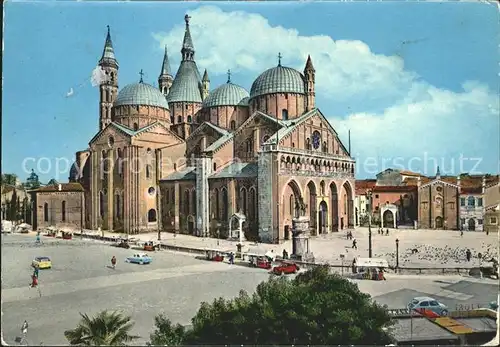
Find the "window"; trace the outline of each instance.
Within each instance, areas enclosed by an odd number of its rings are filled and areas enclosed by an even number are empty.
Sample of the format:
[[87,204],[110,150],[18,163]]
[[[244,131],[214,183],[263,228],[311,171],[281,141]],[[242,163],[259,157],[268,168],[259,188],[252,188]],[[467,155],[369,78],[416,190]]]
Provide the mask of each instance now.
[[251,139],[248,139],[246,142],[246,149],[247,153],[249,153],[253,152],[253,144]]
[[188,190],[185,190],[184,197],[183,205],[184,209],[184,213],[186,216],[189,215],[190,209],[189,211],[190,194]]
[[152,196],[155,194],[155,188],[153,187],[149,187],[148,192],[149,195]]
[[490,217],[490,223],[488,224],[495,225],[497,224],[497,218],[495,217]]
[[322,152],[325,152],[326,154],[327,150],[327,144],[325,140],[322,145]]
[[120,200],[120,195],[117,193],[115,196],[115,206],[116,204],[115,211],[115,215],[118,219],[120,216],[120,209],[121,205]]
[[436,301],[430,301],[430,306],[439,306],[439,303]]
[[191,123],[192,121],[192,116],[190,115],[188,115],[187,120],[188,123]]
[[139,127],[138,128],[138,123],[133,123],[133,130],[136,131],[137,131]]
[[483,205],[483,198],[478,198],[478,207],[482,207]]
[[64,223],[66,220],[66,201],[62,201],[61,212],[61,219]]
[[180,116],[177,117],[177,122],[180,123],[182,122],[182,117]]
[[216,189],[214,190],[215,204],[215,218],[218,219],[219,219],[220,214],[219,210],[220,208],[219,197],[219,193],[218,189]]
[[48,203],[44,203],[44,221],[47,222],[48,222]]
[[483,219],[478,219],[477,222],[478,220],[478,225],[482,225],[483,223]]
[[213,171],[215,172],[217,169],[217,163],[213,163]]
[[429,302],[428,301],[425,301],[421,302],[419,306],[421,307],[425,307],[429,306]]
[[376,193],[375,198],[379,198],[379,195],[377,194]]
[[150,209],[148,212],[148,222],[156,222],[156,210],[154,209]]
[[104,193],[101,191],[99,194],[99,201],[100,215],[102,219],[104,216]]
[[449,206],[450,204],[450,209],[454,210],[455,209],[455,205],[454,202],[450,202]]
[[292,148],[295,148],[295,144],[296,143],[292,142]]
[[462,197],[461,199],[460,197],[460,206],[465,206],[466,199]]
[[147,178],[149,179],[151,174],[150,170],[150,166],[148,165],[146,165],[146,178]]
[[282,112],[282,119],[284,120],[288,120],[288,111],[287,109],[283,109]]
[[311,145],[310,140],[308,137],[306,140],[306,149],[309,150],[311,149]]
[[292,217],[294,216],[294,195],[292,195],[294,194],[290,195],[289,206],[289,212]]
[[236,128],[236,123],[233,119],[230,123],[230,128],[231,130],[235,130]]
[[468,206],[473,207],[475,206],[475,198],[473,196],[469,196],[468,199]]

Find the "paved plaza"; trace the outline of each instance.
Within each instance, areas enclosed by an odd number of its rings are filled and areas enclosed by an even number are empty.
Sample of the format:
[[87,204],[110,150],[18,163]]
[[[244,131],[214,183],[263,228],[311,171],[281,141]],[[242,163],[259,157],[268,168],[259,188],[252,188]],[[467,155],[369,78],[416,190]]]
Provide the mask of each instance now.
[[[396,264],[396,239],[399,239],[399,265],[411,267],[472,267],[481,265],[481,260],[477,257],[478,253],[482,253],[482,259],[498,258],[499,246],[498,234],[486,234],[482,232],[465,232],[461,237],[459,231],[425,230],[389,229],[389,235],[379,235],[376,228],[372,228],[372,242],[373,256],[386,258],[392,266]],[[359,227],[353,231],[353,236],[357,242],[357,249],[352,249],[352,240],[347,240],[345,232],[333,233],[324,236],[312,237],[310,241],[310,249],[314,254],[316,261],[333,264],[341,264],[341,254],[345,255],[344,262],[351,261],[355,257],[368,257],[368,228]],[[168,244],[188,247],[201,248],[205,247],[226,250],[235,250],[237,241],[218,240],[210,238],[202,238],[179,234],[175,236],[171,233],[161,233],[162,241]],[[289,240],[279,245],[269,244],[259,244],[259,248],[266,250],[273,250],[280,256],[285,248],[290,255],[293,243]],[[144,241],[157,240],[158,233],[133,235]],[[467,249],[471,249],[472,257],[471,261],[467,263],[465,253]],[[245,242],[246,248],[255,248],[252,242]],[[418,253],[412,254],[413,249],[417,249]]]
[[[143,266],[125,263],[124,259],[135,251],[115,248],[99,242],[76,240],[59,240],[43,237],[44,246],[34,246],[34,235],[2,235],[2,327],[4,339],[10,344],[20,335],[20,329],[25,318],[29,323],[28,344],[66,344],[63,331],[75,327],[79,320],[79,312],[93,314],[103,309],[118,309],[130,314],[135,322],[133,332],[141,336],[138,345],[147,341],[152,330],[154,315],[163,312],[175,322],[187,325],[202,301],[210,301],[219,296],[228,298],[236,296],[241,289],[253,292],[257,284],[270,276],[265,270],[199,260],[193,256],[167,251],[155,252],[153,264]],[[362,291],[370,294],[379,302],[393,308],[402,308],[413,296],[426,295],[434,296],[452,308],[462,304],[486,304],[496,298],[498,287],[494,280],[470,279],[454,276],[417,276],[387,275],[387,281],[356,281]],[[52,257],[53,269],[40,271],[41,299],[36,291],[28,288],[32,271],[30,267],[31,260],[39,254]],[[108,267],[110,259],[114,254],[119,261],[115,270]]]

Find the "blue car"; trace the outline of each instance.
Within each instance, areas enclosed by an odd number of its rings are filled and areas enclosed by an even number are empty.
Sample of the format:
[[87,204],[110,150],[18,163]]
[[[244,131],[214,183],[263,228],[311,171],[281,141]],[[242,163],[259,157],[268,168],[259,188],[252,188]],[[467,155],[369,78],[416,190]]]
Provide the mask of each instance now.
[[145,253],[137,253],[130,257],[128,257],[126,258],[126,262],[143,265],[145,264],[149,264],[152,262],[152,258]]

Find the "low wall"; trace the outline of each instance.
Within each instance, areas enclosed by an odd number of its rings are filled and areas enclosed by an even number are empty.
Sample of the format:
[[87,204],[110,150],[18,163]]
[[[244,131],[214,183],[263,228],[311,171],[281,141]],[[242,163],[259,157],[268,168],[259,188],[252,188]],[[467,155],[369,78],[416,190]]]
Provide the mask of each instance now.
[[[468,275],[471,268],[457,267],[434,267],[430,268],[424,267],[400,267],[396,269],[395,267],[388,268],[395,273],[400,274],[424,274],[431,275],[429,274],[438,275]],[[329,266],[334,272],[343,273],[351,272],[352,267],[351,264],[339,265],[340,264],[317,263],[312,263],[295,260],[291,260],[302,268],[309,269],[320,266]],[[167,250],[201,255],[205,255],[207,250],[217,251],[218,252],[225,253],[219,249],[201,248],[179,246],[160,242],[161,248]],[[75,233],[74,235],[82,238],[98,240],[108,242],[115,242],[121,239],[119,236],[113,237],[103,237],[97,234],[85,234]],[[132,241],[129,244],[133,245],[136,243]]]

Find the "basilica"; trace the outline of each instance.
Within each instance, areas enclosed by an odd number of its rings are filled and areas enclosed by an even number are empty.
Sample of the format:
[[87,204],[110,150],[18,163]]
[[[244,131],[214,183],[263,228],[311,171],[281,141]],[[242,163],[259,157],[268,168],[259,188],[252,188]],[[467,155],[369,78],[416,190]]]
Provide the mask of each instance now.
[[182,60],[176,74],[172,73],[166,48],[157,88],[143,81],[142,74],[138,82],[119,88],[119,64],[114,52],[109,26],[102,57],[98,63],[104,76],[100,85],[99,129],[89,143],[89,148],[76,153],[76,161],[71,171],[70,181],[83,187],[82,223],[84,228],[108,230],[130,234],[158,231],[217,237],[231,236],[238,221],[242,222],[245,239],[275,243],[290,238],[292,221],[298,211],[296,201],[303,201],[313,236],[354,227],[353,205],[355,161],[340,140],[338,134],[315,104],[315,71],[311,57],[307,58],[303,72],[282,65],[280,55],[277,65],[263,72],[254,81],[249,91],[236,83],[229,73],[226,84],[211,88],[208,72],[200,73],[195,60],[195,46],[190,33],[190,17],[186,15],[184,37],[181,49]]

